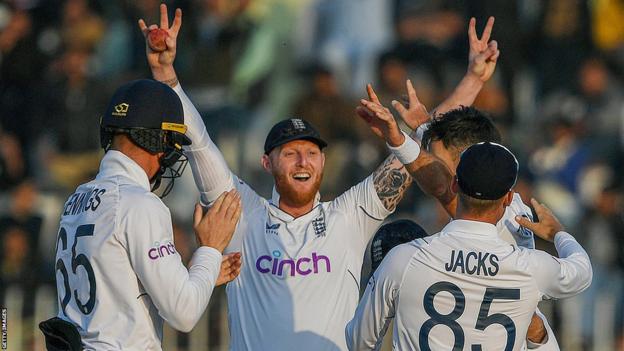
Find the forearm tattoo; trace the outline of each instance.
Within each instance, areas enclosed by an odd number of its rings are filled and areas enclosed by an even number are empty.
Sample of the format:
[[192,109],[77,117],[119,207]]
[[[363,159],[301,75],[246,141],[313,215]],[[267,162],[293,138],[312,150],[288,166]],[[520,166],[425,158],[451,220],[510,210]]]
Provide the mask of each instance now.
[[378,196],[386,209],[391,211],[395,209],[398,203],[402,198],[406,190],[412,182],[412,178],[404,166],[392,155],[391,155],[376,169],[373,175],[374,185]]

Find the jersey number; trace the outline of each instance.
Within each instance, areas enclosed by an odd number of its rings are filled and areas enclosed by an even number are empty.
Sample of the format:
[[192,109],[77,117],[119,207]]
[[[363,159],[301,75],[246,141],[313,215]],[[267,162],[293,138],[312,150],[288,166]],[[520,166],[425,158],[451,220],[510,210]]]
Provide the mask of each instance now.
[[[465,296],[458,286],[450,282],[439,282],[432,285],[425,293],[423,303],[426,312],[430,318],[422,326],[419,333],[419,346],[422,351],[430,351],[428,336],[432,328],[440,323],[450,328],[454,335],[454,342],[453,351],[459,351],[463,350],[465,339],[464,332],[457,320],[463,314],[465,307]],[[482,331],[492,324],[500,324],[507,330],[507,342],[504,351],[511,351],[515,342],[516,334],[516,328],[514,322],[509,316],[499,313],[488,315],[490,306],[494,299],[515,300],[520,300],[520,289],[487,288],[482,301],[475,328]],[[455,308],[449,313],[444,315],[439,313],[435,308],[433,302],[435,295],[441,292],[447,292],[454,296],[455,302]],[[481,345],[471,345],[471,351],[482,351]]]
[[[72,248],[72,254],[71,267],[73,274],[77,274],[77,270],[79,266],[83,267],[87,274],[89,285],[89,298],[87,302],[83,303],[78,296],[78,289],[73,289],[74,297],[81,312],[86,315],[92,312],[95,304],[96,286],[94,271],[85,254],[77,254],[76,249],[79,237],[94,236],[94,224],[80,225],[76,230],[75,239]],[[56,270],[62,273],[65,293],[63,297],[60,301],[63,313],[66,314],[65,310],[71,299],[71,289],[69,283],[68,271],[63,260],[59,258],[56,262]],[[61,227],[57,241],[57,246],[59,239],[61,242],[61,250],[67,250],[67,233],[65,229]]]

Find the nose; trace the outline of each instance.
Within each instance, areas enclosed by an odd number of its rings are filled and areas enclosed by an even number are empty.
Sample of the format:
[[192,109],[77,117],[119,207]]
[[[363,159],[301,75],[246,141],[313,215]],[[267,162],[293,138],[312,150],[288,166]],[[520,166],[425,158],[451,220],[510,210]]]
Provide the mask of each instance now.
[[309,160],[308,156],[304,153],[298,153],[297,164],[297,166],[302,167],[304,167],[308,165],[309,164]]

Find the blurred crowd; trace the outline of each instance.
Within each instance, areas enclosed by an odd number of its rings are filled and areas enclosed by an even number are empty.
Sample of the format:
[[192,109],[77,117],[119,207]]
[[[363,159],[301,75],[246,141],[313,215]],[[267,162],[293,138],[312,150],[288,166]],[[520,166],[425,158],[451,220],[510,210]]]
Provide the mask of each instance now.
[[[595,304],[605,294],[615,295],[611,332],[624,348],[624,179],[624,0],[188,0],[165,1],[170,9],[181,8],[184,13],[176,66],[181,83],[199,109],[211,134],[233,169],[263,195],[270,195],[272,177],[263,176],[259,161],[264,138],[273,122],[296,115],[313,123],[329,143],[322,195],[328,200],[371,173],[388,153],[353,111],[359,98],[365,96],[365,83],[372,83],[384,104],[405,95],[405,80],[411,78],[421,101],[431,110],[449,94],[467,70],[467,19],[476,16],[479,34],[488,16],[496,16],[493,35],[501,51],[495,76],[483,88],[474,106],[489,112],[522,164],[517,189],[527,203],[532,195],[549,205],[587,249],[594,265],[594,284],[581,300],[580,349],[590,350],[595,338]],[[0,239],[0,302],[7,286],[18,285],[32,293],[39,285],[54,284],[54,248],[61,205],[74,188],[96,174],[102,153],[99,143],[99,119],[113,90],[127,80],[149,77],[143,37],[136,23],[142,17],[148,24],[157,23],[160,0],[4,0],[0,5]],[[197,198],[190,170],[166,200],[174,216],[177,250],[188,260],[194,244],[190,224],[193,202]],[[413,218],[433,233],[449,221],[442,209],[413,186],[394,217]],[[31,313],[32,304],[24,303],[24,315]],[[540,242],[538,246],[552,251],[552,246]],[[24,301],[35,298],[26,293]]]

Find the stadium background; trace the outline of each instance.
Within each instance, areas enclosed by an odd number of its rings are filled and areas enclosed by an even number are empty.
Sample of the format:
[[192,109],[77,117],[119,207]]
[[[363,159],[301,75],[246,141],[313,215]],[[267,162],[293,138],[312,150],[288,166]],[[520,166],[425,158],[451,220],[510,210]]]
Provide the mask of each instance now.
[[[209,132],[223,152],[230,166],[262,194],[270,195],[271,179],[260,168],[261,145],[270,126],[279,119],[295,115],[312,121],[329,142],[322,195],[328,200],[370,173],[388,153],[353,112],[367,82],[372,82],[385,103],[404,94],[404,80],[411,77],[420,99],[431,109],[448,94],[467,69],[467,18],[477,17],[479,34],[488,15],[496,16],[493,37],[502,49],[495,76],[485,86],[474,105],[489,112],[522,163],[517,189],[526,201],[533,195],[549,205],[588,251],[593,261],[594,277],[592,288],[574,299],[540,305],[552,322],[563,350],[624,350],[622,338],[624,315],[624,209],[622,183],[624,136],[624,0],[473,0],[190,0],[166,2],[170,9],[181,7],[184,13],[176,66],[182,84],[203,115]],[[55,313],[53,256],[60,206],[76,185],[95,175],[100,160],[98,121],[113,90],[126,80],[148,77],[143,38],[135,23],[138,18],[157,24],[159,0],[118,1],[92,0],[4,0],[0,5],[0,300],[9,310],[9,350],[43,349],[35,323]],[[211,302],[209,312],[190,336],[166,330],[165,349],[226,349],[228,337],[224,291],[218,288]],[[196,245],[190,225],[195,190],[190,170],[165,200],[174,217],[176,247],[186,261]],[[448,220],[441,208],[412,187],[393,218],[414,218],[433,234]],[[552,251],[552,245],[538,241],[538,247]]]

